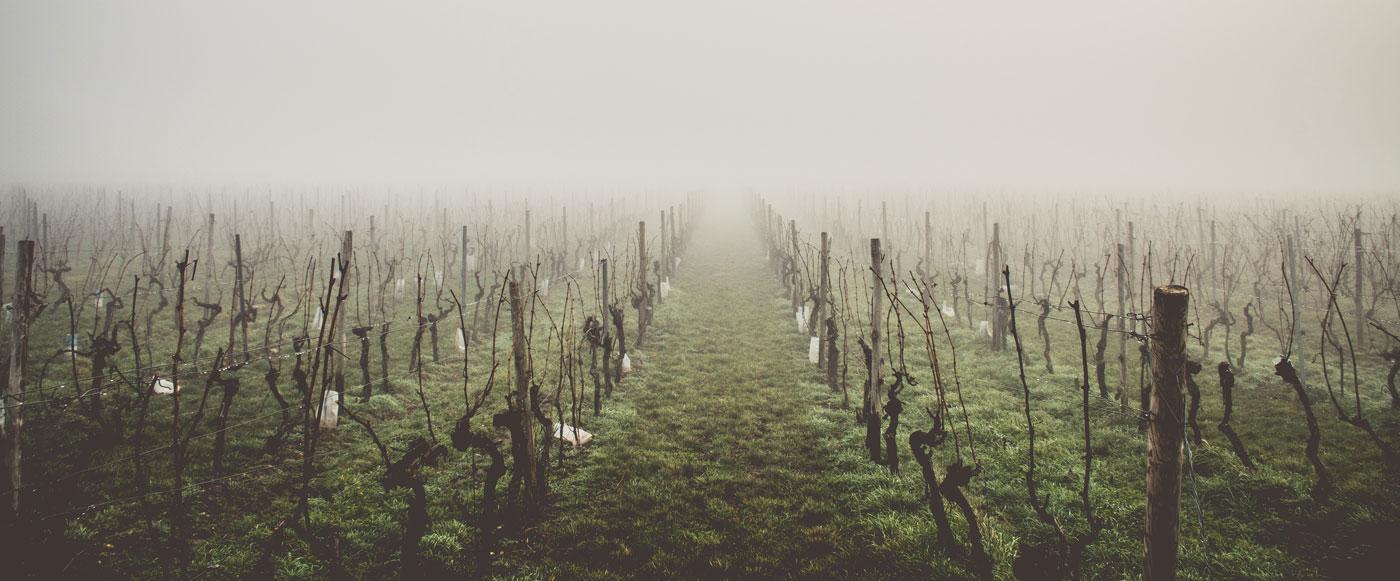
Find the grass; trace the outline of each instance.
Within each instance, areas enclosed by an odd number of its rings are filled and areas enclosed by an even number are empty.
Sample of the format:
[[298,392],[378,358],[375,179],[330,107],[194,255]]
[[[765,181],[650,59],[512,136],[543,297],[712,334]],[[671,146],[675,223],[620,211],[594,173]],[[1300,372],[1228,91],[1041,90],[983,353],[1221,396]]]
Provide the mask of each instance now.
[[[703,223],[642,348],[631,352],[635,368],[596,418],[585,411],[583,426],[596,435],[592,445],[570,453],[553,473],[548,514],[518,535],[480,535],[483,456],[454,453],[441,465],[424,469],[430,525],[421,548],[430,575],[478,578],[963,578],[971,575],[965,556],[940,548],[920,477],[905,444],[908,431],[929,427],[919,410],[933,402],[921,356],[910,344],[909,365],[922,384],[906,392],[900,439],[903,473],[896,476],[864,457],[863,429],[806,359],[807,345],[753,235],[712,221]],[[1313,474],[1302,452],[1307,432],[1294,394],[1274,378],[1258,342],[1236,388],[1234,425],[1260,468],[1246,471],[1214,426],[1222,410],[1212,365],[1201,373],[1203,444],[1192,449],[1198,485],[1182,479],[1181,578],[1358,578],[1400,565],[1390,548],[1400,541],[1400,476],[1358,429],[1337,421],[1319,384],[1312,395],[1322,428],[1322,454],[1339,488],[1327,503],[1311,498]],[[974,332],[959,325],[952,332],[980,472],[966,491],[978,514],[996,578],[1011,578],[1016,558],[1051,538],[1025,501],[1025,427],[1014,352],[992,353]],[[34,538],[52,545],[32,561],[33,571],[55,571],[71,560],[69,575],[166,578],[172,549],[151,540],[169,538],[168,497],[83,508],[89,502],[129,496],[135,484],[129,462],[62,483],[62,487],[40,496]],[[293,513],[296,449],[265,457],[260,446],[277,419],[270,415],[232,433],[229,464],[250,473],[187,493],[192,569],[213,578],[248,574],[259,559],[275,524]],[[318,536],[338,536],[349,573],[364,579],[396,576],[409,493],[382,488],[379,456],[359,427],[345,421],[323,441],[311,509]],[[1057,374],[1044,372],[1033,319],[1022,320],[1037,441],[1038,479],[1054,513],[1073,535],[1086,529],[1077,494],[1082,472],[1077,338],[1071,326],[1051,324]],[[1089,578],[1137,577],[1140,560],[1146,445],[1135,418],[1094,394],[1091,409],[1095,455],[1093,499],[1107,527],[1084,555]],[[82,452],[87,428],[73,410],[31,415],[39,455],[27,455],[26,480],[42,482],[130,452]],[[428,430],[412,375],[401,374],[409,339],[395,336],[391,389],[353,407],[372,421],[387,444],[400,447]],[[460,360],[425,368],[425,382],[439,439],[463,413]],[[1376,361],[1364,359],[1361,372],[1367,414],[1382,437],[1395,444],[1400,417],[1380,400],[1382,372]],[[276,551],[276,576],[283,578],[325,577],[327,565],[293,534]],[[247,374],[231,422],[246,421],[274,410],[257,374]],[[190,481],[209,479],[207,456],[211,438],[195,440]],[[171,488],[165,454],[151,454],[152,490]],[[933,452],[939,474],[959,457],[950,442]],[[473,351],[473,394],[489,364],[489,354]],[[957,543],[967,543],[967,522],[949,510]],[[168,404],[155,404],[151,421],[169,424]],[[1202,504],[1204,531],[1194,511],[1197,493]],[[61,333],[51,329],[44,340],[56,344]],[[147,448],[166,444],[148,433]],[[442,344],[453,356],[450,333]],[[1107,375],[1116,384],[1116,362]]]
[[[751,240],[733,236],[699,243],[688,263],[690,284],[658,316],[658,335],[642,369],[595,427],[602,435],[538,532],[500,566],[534,577],[593,578],[785,577],[966,578],[969,564],[938,549],[920,478],[904,449],[904,474],[895,476],[865,460],[862,430],[805,360],[805,337],[794,332],[787,304]],[[1398,563],[1385,547],[1399,539],[1396,471],[1356,429],[1333,420],[1328,401],[1313,394],[1323,425],[1324,458],[1340,489],[1329,502],[1311,498],[1312,473],[1301,453],[1306,435],[1296,397],[1273,377],[1259,346],[1239,379],[1234,423],[1260,468],[1246,471],[1217,430],[1220,393],[1210,366],[1201,374],[1203,443],[1192,450],[1197,479],[1182,478],[1181,578],[1345,578],[1374,574]],[[970,329],[953,329],[964,392],[981,470],[967,492],[979,514],[997,578],[1010,578],[1012,562],[1027,548],[1050,541],[1051,534],[1028,507],[1022,473],[1027,459],[1014,352],[992,354]],[[1108,524],[1083,559],[1086,577],[1134,577],[1141,563],[1146,445],[1133,415],[1094,395],[1091,407],[1095,456],[1093,492],[1096,513]],[[1039,486],[1072,536],[1086,530],[1077,494],[1082,476],[1080,395],[1071,382],[1077,374],[1078,346],[1072,331],[1051,326],[1059,373],[1045,373],[1038,356],[1026,356],[1038,442]],[[1383,437],[1396,435],[1397,415],[1373,396],[1366,409]],[[904,396],[910,410],[933,404],[933,395],[920,386]],[[928,420],[906,413],[899,441],[909,430],[925,428]],[[1377,365],[1362,380],[1367,392],[1380,393]],[[966,522],[950,511],[958,542],[966,543]],[[934,453],[939,464],[955,461],[948,444]],[[1025,348],[1039,354],[1038,340]]]
[[530,576],[559,576],[564,578],[842,576],[898,577],[960,574],[959,568],[931,559],[922,544],[932,527],[922,513],[917,486],[889,487],[881,469],[861,460],[858,448],[849,447],[850,416],[805,362],[806,340],[795,332],[776,283],[769,277],[751,239],[701,234],[678,279],[683,281],[657,315],[656,333],[638,362],[639,369],[594,426],[598,438],[580,470],[560,485],[550,519],[541,525],[529,547],[499,565],[507,571],[518,569]]

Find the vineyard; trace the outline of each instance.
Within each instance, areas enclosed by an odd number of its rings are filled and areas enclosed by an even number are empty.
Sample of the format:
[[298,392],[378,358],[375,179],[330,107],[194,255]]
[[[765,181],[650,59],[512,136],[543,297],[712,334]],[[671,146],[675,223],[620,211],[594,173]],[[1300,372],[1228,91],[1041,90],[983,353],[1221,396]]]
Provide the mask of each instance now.
[[1400,565],[1392,548],[1400,541],[1400,210],[1391,202],[1344,206],[1320,202],[1123,200],[1075,197],[788,194],[507,195],[466,192],[12,190],[0,206],[0,290],[3,294],[3,555],[9,578],[1127,578],[1367,578]]

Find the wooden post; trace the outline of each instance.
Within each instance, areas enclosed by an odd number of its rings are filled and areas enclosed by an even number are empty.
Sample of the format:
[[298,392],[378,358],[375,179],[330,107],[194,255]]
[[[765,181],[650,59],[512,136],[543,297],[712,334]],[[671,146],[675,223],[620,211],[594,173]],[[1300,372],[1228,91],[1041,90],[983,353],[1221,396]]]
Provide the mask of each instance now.
[[[601,308],[599,318],[602,328],[602,342],[604,346],[604,369],[603,373],[606,392],[610,398],[614,381],[612,370],[616,368],[611,361],[611,335],[612,321],[609,300],[609,287],[610,283],[609,268],[609,261],[606,257],[600,259],[602,281],[601,282]],[[595,390],[595,415],[600,414],[600,404]]]
[[35,243],[31,240],[19,241],[13,304],[15,314],[12,326],[9,373],[0,407],[0,455],[3,455],[4,487],[11,491],[5,516],[16,518],[19,508],[19,490],[22,484],[21,475],[21,438],[23,403],[31,311],[32,282]]
[[514,403],[521,416],[522,431],[525,437],[524,447],[526,451],[526,466],[517,468],[524,476],[524,495],[527,514],[535,514],[543,500],[537,497],[538,489],[537,452],[535,428],[535,420],[530,389],[532,371],[529,358],[525,326],[525,314],[522,300],[521,281],[511,280],[509,284],[509,296],[512,324],[512,354],[514,369]]
[[871,352],[869,374],[869,381],[865,387],[863,415],[867,425],[866,444],[871,460],[877,463],[881,463],[881,416],[883,408],[880,391],[882,360],[882,350],[883,297],[882,270],[883,256],[880,238],[872,238],[870,243],[872,279],[872,302],[870,318],[871,329],[870,344]]
[[1212,219],[1210,222],[1210,267],[1211,271],[1210,282],[1211,289],[1209,295],[1219,302],[1221,292],[1218,278],[1219,274],[1217,259],[1217,252],[1218,248],[1216,230],[1216,221]]
[[531,215],[528,206],[525,210],[524,230],[523,234],[524,254],[523,261],[527,263],[531,262],[534,258],[534,246],[532,236]]
[[[1129,303],[1133,304],[1132,300],[1134,296],[1132,268],[1136,263],[1135,255],[1135,225],[1133,221],[1127,221],[1127,252],[1126,256],[1127,276],[1127,295],[1129,298]],[[1128,328],[1133,332],[1138,332],[1137,323],[1137,319],[1128,321]],[[1140,310],[1141,306],[1136,307]]]
[[[1289,265],[1288,282],[1291,289],[1291,310],[1292,320],[1290,344],[1293,350],[1301,352],[1301,342],[1303,330],[1300,320],[1300,301],[1301,287],[1298,281],[1298,275],[1295,244],[1297,243],[1293,235],[1288,235],[1287,240],[1287,245]],[[1291,359],[1301,385],[1307,387],[1305,368],[1306,357],[1299,356]]]
[[609,310],[609,260],[605,258],[600,259],[602,280],[601,283],[601,302],[602,309],[600,314],[602,325],[602,336],[605,341],[609,339],[611,335],[611,320]]
[[4,227],[0,225],[0,297],[3,297],[4,287],[4,261],[6,245],[6,237],[4,231]]
[[[237,323],[240,318],[240,314],[244,313],[245,307],[243,300],[243,264],[241,252],[241,235],[235,232],[234,239],[235,273],[233,307],[230,313],[230,322],[228,342],[228,346],[225,352],[231,360],[235,350],[235,343]],[[245,349],[244,357],[246,360],[247,356]]]
[[671,252],[668,225],[666,217],[666,213],[663,209],[660,213],[660,249],[658,258],[660,262],[659,276],[669,276],[669,257]]
[[[353,262],[353,230],[345,230],[343,238],[339,261],[344,270],[343,277],[347,278],[341,284],[341,289],[350,288],[349,292],[352,297],[357,293],[353,286],[354,281],[351,266]],[[339,351],[341,356],[336,359],[335,366],[335,382],[341,398],[345,398],[344,387],[344,368],[348,352],[346,348],[347,338],[347,330],[351,325],[341,325],[339,341]]]
[[792,291],[791,300],[793,312],[797,312],[805,302],[805,298],[802,292],[802,279],[800,267],[800,251],[795,223],[795,218],[789,221],[789,234],[792,251],[792,262],[793,268],[792,275]]
[[[1207,244],[1207,239],[1205,233],[1205,220],[1204,216],[1205,210],[1203,206],[1198,202],[1197,209],[1197,238],[1195,243],[1196,255],[1203,257],[1205,253],[1201,246]],[[1206,289],[1200,296],[1207,299],[1210,295],[1210,289]],[[1202,286],[1204,286],[1206,278],[1202,277]]]
[[1362,232],[1360,228],[1354,229],[1355,263],[1354,267],[1355,275],[1355,291],[1354,296],[1355,318],[1354,328],[1356,335],[1356,344],[1362,345],[1367,325],[1363,308],[1363,301],[1362,297],[1365,266],[1362,245]]
[[767,209],[763,215],[763,242],[769,242],[773,241],[773,204],[767,204]]
[[638,291],[640,299],[637,304],[638,314],[638,333],[632,344],[640,350],[647,321],[647,296],[648,298],[646,243],[645,221],[639,221],[638,230]]
[[167,206],[162,237],[162,265],[164,260],[170,253],[170,241],[173,206]]
[[[1003,293],[1001,291],[1002,283],[998,280],[994,286],[999,290],[995,293],[996,305],[992,309],[991,323],[992,339],[992,350],[997,351],[1003,350],[1005,345],[1005,331],[1002,321],[1004,317],[1001,311],[1001,302]],[[991,260],[986,266],[986,273],[989,281],[995,281],[997,276],[992,273],[1000,273],[1002,266],[1002,261],[999,237],[999,223],[992,223],[992,231],[990,247]],[[1009,303],[1009,287],[1006,292]]]
[[1184,286],[1158,286],[1154,291],[1152,319],[1152,372],[1153,378],[1148,450],[1144,579],[1150,581],[1175,579],[1178,550],[1181,459],[1185,417],[1182,393],[1185,371],[1186,320],[1189,292]]
[[[462,224],[462,249],[461,253],[462,257],[462,298],[470,297],[466,292],[466,224]],[[370,244],[374,244],[374,227],[370,227]],[[374,217],[370,216],[370,225],[374,223]],[[467,333],[464,329],[462,333]]]
[[931,212],[927,211],[924,214],[924,269],[927,276],[931,277],[933,271],[933,267],[931,259],[931,249],[932,245],[931,240]]
[[828,233],[823,231],[820,235],[819,279],[818,283],[819,289],[814,306],[815,315],[813,328],[809,329],[812,335],[818,337],[818,368],[824,368],[827,336],[824,331],[825,308],[829,291],[829,262],[830,242]]
[[889,239],[888,221],[887,212],[887,203],[884,201],[881,202],[881,239]]
[[[998,276],[994,274],[994,267],[991,263],[992,259],[991,255],[992,239],[989,229],[987,204],[984,200],[982,204],[982,225],[984,244],[983,243],[984,253],[984,297],[983,304],[988,305],[991,301],[991,290],[994,280]],[[984,313],[988,312],[988,307],[984,306]],[[970,304],[972,297],[968,297]],[[994,320],[994,316],[989,318]]]
[[206,277],[206,293],[211,292],[215,274],[218,269],[215,262],[213,248],[215,221],[215,214],[211,212],[208,216],[208,221],[206,241],[206,253],[204,259],[208,263],[205,265]]
[[1119,242],[1116,247],[1118,264],[1117,273],[1118,297],[1117,301],[1118,313],[1117,329],[1119,333],[1119,352],[1118,356],[1119,368],[1119,378],[1117,394],[1121,405],[1126,407],[1128,399],[1127,385],[1128,381],[1126,346],[1127,336],[1125,332],[1127,328],[1125,319],[1127,290],[1129,285],[1128,264],[1124,259],[1125,245]]
[[41,260],[44,270],[51,269],[50,259],[51,255],[51,248],[49,240],[49,228],[46,212],[41,215],[41,233],[42,237],[40,245],[41,251]]

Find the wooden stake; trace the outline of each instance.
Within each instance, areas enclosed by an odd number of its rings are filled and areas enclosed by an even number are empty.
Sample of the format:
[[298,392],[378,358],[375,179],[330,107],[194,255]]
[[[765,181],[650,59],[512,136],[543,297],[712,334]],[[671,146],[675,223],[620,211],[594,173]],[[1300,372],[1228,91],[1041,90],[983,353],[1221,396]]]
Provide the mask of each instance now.
[[525,501],[527,514],[534,515],[544,500],[538,497],[538,473],[534,410],[530,391],[532,370],[530,364],[525,326],[525,314],[522,299],[521,282],[513,279],[509,284],[509,298],[512,322],[512,351],[514,370],[515,404],[521,415],[522,431],[525,437],[524,448],[526,452],[526,466],[517,468],[524,476]]
[[1362,344],[1367,325],[1363,307],[1363,301],[1362,297],[1365,266],[1362,247],[1362,231],[1357,227],[1354,231],[1355,261],[1354,269],[1355,273],[1355,291],[1354,296],[1356,344]]
[[871,352],[869,374],[869,381],[865,387],[864,402],[864,418],[867,424],[866,445],[870,453],[871,460],[877,463],[881,461],[881,443],[880,434],[882,406],[880,399],[880,391],[882,360],[882,350],[883,295],[882,272],[883,255],[879,238],[872,238],[870,242],[872,281],[872,303],[870,315],[871,333],[870,344]]
[[[354,283],[352,267],[353,263],[353,230],[346,230],[343,237],[339,260],[344,268],[344,280],[341,284],[342,288]],[[348,329],[350,325],[341,325],[339,340],[339,351],[340,355],[335,362],[335,384],[341,397],[345,398],[344,387],[344,372],[345,362],[348,358],[346,346]],[[356,292],[352,290],[352,296]]]
[[525,212],[524,230],[523,234],[524,254],[523,261],[530,264],[534,259],[534,245],[532,236],[531,217],[530,210],[526,207]]
[[[1288,282],[1291,289],[1291,307],[1292,319],[1290,345],[1290,356],[1294,351],[1301,352],[1301,342],[1303,331],[1300,319],[1300,296],[1302,292],[1298,277],[1295,243],[1297,243],[1293,235],[1288,235],[1287,240],[1287,250],[1289,263]],[[1306,389],[1307,385],[1305,370],[1306,356],[1297,356],[1294,362],[1294,367],[1301,385]]]
[[206,288],[213,287],[215,272],[218,269],[215,264],[213,246],[215,222],[215,214],[211,212],[208,216],[208,221],[206,241],[206,253],[203,259],[208,262],[205,267],[206,273]]
[[669,276],[670,271],[669,266],[671,252],[668,225],[666,217],[666,213],[663,209],[660,213],[660,246],[659,257],[660,263],[659,276]]
[[[466,224],[462,224],[462,248],[459,252],[462,256],[462,297],[471,297],[466,292]],[[370,216],[370,245],[374,244],[374,216]]]
[[805,302],[805,297],[802,292],[802,277],[800,264],[800,251],[796,226],[795,219],[789,221],[790,243],[792,248],[792,252],[791,256],[793,269],[792,275],[792,291],[791,300],[793,312],[797,312]]
[[647,322],[648,295],[647,272],[646,239],[645,221],[638,221],[638,295],[640,299],[637,304],[638,316],[638,332],[633,344],[640,350]]
[[[1117,393],[1121,405],[1126,409],[1128,398],[1128,378],[1126,348],[1127,335],[1126,316],[1126,301],[1130,279],[1129,270],[1129,264],[1125,259],[1125,245],[1119,242],[1116,247],[1118,264],[1116,281],[1118,286],[1117,299],[1118,314],[1117,329],[1119,333],[1119,352],[1118,356],[1119,370],[1119,380]],[[1131,232],[1131,221],[1129,227]]]
[[814,302],[814,324],[810,326],[809,331],[818,338],[818,367],[823,369],[826,359],[826,343],[827,339],[824,332],[825,309],[829,290],[829,262],[830,240],[827,232],[823,231],[820,235],[819,283],[819,291]]
[[[991,323],[992,339],[992,349],[997,352],[1005,349],[1005,336],[1004,317],[1001,308],[1002,294],[1000,282],[996,282],[994,286],[998,289],[995,294],[996,304],[992,311]],[[992,273],[1002,271],[1002,261],[999,234],[999,223],[992,223],[992,236],[990,246],[991,259],[985,270],[988,280],[994,280],[998,277]],[[1009,286],[1006,290],[1006,297],[1009,304]]]
[[19,241],[13,306],[15,310],[10,347],[9,375],[5,387],[4,396],[0,403],[0,452],[3,456],[4,486],[11,491],[5,516],[11,519],[16,517],[19,510],[19,490],[21,486],[21,438],[23,403],[30,323],[35,242],[31,240]]
[[1186,324],[1189,291],[1185,287],[1171,285],[1154,288],[1152,320],[1152,370],[1153,378],[1148,450],[1144,579],[1150,581],[1175,579],[1178,551],[1181,460],[1181,452],[1184,433],[1184,415],[1182,389],[1184,383]]

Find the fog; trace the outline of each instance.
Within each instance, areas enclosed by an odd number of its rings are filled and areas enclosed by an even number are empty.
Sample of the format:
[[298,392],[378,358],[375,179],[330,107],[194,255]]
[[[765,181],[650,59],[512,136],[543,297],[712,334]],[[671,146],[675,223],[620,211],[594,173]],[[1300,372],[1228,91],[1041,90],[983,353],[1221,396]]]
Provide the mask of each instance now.
[[1015,190],[1231,193],[1396,194],[1400,178],[1400,4],[1391,0],[1343,2],[1275,1],[1134,3],[1078,0],[1054,2],[412,2],[0,2],[0,184],[177,184],[456,185],[481,188],[610,189],[686,188]]

